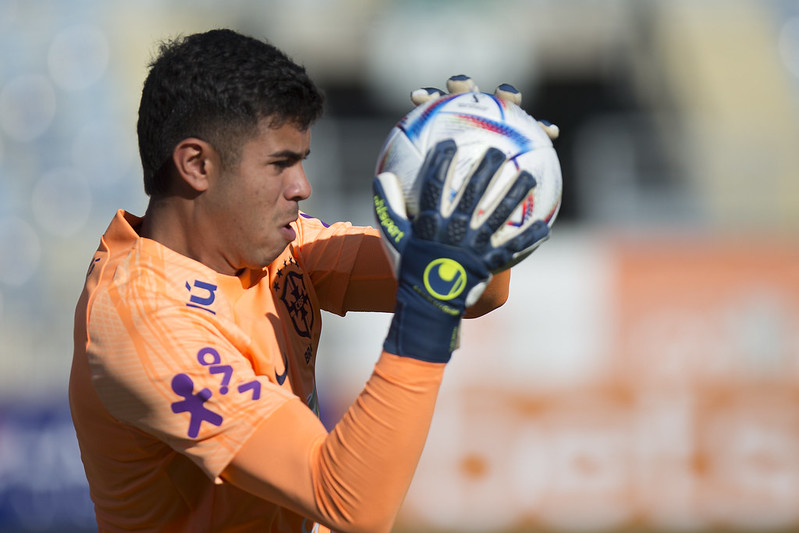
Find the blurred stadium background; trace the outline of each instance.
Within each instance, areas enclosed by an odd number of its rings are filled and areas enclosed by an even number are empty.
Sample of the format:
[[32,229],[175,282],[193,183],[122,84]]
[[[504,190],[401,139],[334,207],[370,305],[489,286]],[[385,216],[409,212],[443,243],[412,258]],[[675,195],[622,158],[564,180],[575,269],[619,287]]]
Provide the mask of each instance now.
[[[328,114],[314,129],[313,155],[306,165],[315,193],[304,209],[326,219],[371,224],[368,196],[373,164],[384,135],[409,108],[409,89],[443,84],[450,74],[470,73],[485,91],[507,80],[523,91],[528,112],[561,125],[559,149],[564,177],[564,205],[550,242],[514,271],[511,301],[492,315],[468,323],[446,379],[429,442],[399,520],[397,532],[624,531],[789,531],[799,529],[799,64],[799,4],[794,0],[299,0],[285,1],[139,0],[0,0],[0,531],[93,531],[93,517],[66,403],[73,311],[89,258],[116,208],[144,212],[135,134],[136,109],[147,62],[159,38],[224,26],[269,39],[306,66],[328,96]],[[319,387],[327,424],[333,424],[369,375],[388,323],[388,316],[327,316],[319,357]]]

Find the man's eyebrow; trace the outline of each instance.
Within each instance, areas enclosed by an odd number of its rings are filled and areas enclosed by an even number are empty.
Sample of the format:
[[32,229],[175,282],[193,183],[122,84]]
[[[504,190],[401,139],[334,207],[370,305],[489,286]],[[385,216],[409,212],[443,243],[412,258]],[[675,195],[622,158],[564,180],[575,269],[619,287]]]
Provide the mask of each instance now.
[[288,150],[283,150],[269,154],[269,157],[274,158],[302,159],[308,157],[310,153],[310,149],[303,153],[302,153],[286,149]]

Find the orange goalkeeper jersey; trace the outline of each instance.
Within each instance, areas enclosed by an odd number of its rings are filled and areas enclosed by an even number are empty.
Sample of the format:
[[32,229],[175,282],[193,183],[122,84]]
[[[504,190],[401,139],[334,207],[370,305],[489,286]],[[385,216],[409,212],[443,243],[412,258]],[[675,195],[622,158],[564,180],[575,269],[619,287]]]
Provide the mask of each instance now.
[[[89,266],[85,287],[76,310],[74,359],[70,384],[70,404],[100,531],[240,531],[305,532],[329,530],[289,511],[222,482],[220,475],[260,422],[296,397],[318,414],[314,372],[315,356],[320,336],[321,309],[343,315],[355,257],[365,242],[375,244],[376,230],[339,223],[328,226],[303,214],[293,225],[298,236],[271,265],[261,271],[248,271],[239,276],[226,276],[135,233],[139,219],[120,210],[108,228]],[[392,272],[382,253],[371,254],[373,282],[392,284]],[[390,310],[393,304],[393,292],[377,291],[370,308]]]

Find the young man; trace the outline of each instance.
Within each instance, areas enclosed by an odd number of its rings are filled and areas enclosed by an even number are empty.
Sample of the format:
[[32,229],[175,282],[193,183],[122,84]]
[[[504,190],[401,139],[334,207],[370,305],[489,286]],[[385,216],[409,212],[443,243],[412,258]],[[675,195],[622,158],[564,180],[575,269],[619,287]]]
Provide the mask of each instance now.
[[[442,304],[419,293],[421,269],[433,256],[464,265],[465,288],[488,287],[470,311],[474,317],[504,303],[508,288],[508,272],[490,276],[497,266],[475,251],[473,241],[446,241],[417,227],[406,227],[397,279],[381,245],[379,230],[338,223],[329,226],[299,211],[299,203],[312,193],[301,164],[310,151],[310,125],[322,114],[322,98],[304,70],[271,45],[227,30],[216,30],[164,43],[144,83],[137,130],[149,208],[142,218],[118,211],[91,261],[75,318],[75,348],[70,383],[72,413],[100,531],[266,531],[275,532],[344,531],[388,532],[407,489],[425,441],[445,363],[449,359],[466,304],[465,295]],[[361,394],[329,435],[319,420],[314,375],[322,309],[341,314],[351,311],[397,311],[384,350]],[[454,154],[454,147],[445,143],[432,154],[424,172],[432,192]],[[391,206],[390,179],[375,181],[376,200]],[[547,237],[545,224],[518,245],[529,246]],[[502,158],[487,159],[481,174],[490,177]],[[432,225],[446,222],[433,208]],[[409,224],[390,208],[396,224]],[[520,248],[498,250],[504,257]]]

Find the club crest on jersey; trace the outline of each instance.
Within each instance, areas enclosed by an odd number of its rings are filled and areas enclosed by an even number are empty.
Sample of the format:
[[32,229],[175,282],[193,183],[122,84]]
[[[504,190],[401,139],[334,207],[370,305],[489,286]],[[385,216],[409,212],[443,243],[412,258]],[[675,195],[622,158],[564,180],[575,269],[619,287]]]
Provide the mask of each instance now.
[[305,284],[303,275],[296,267],[297,263],[293,258],[289,258],[277,272],[277,278],[273,284],[273,288],[288,311],[293,327],[299,336],[310,338],[313,330],[314,316],[309,294]]

